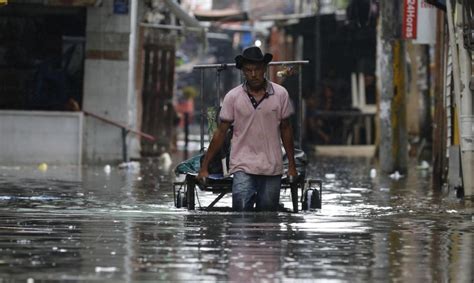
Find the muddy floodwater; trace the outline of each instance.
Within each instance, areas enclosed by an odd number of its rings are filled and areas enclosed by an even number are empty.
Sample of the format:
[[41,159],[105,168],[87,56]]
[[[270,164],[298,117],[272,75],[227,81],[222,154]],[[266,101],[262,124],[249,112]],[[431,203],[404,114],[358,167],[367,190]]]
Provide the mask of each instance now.
[[[111,164],[110,172],[105,166],[61,167],[50,166],[41,172],[36,166],[0,166],[0,282],[84,281],[107,282],[308,282],[321,280],[327,282],[473,282],[474,219],[472,205],[456,198],[452,192],[434,192],[431,188],[431,172],[411,163],[408,175],[395,179],[376,171],[376,176],[369,173],[378,167],[366,158],[332,158],[312,157],[307,172],[308,177],[323,179],[323,201],[321,210],[295,213],[247,213],[190,211],[175,208],[172,187],[172,175],[150,160],[141,161],[140,168],[121,169]],[[198,207],[212,201],[216,195],[200,192]],[[281,199],[285,207],[291,208],[290,191],[282,191]],[[230,196],[226,196],[218,205],[225,206],[230,205]]]

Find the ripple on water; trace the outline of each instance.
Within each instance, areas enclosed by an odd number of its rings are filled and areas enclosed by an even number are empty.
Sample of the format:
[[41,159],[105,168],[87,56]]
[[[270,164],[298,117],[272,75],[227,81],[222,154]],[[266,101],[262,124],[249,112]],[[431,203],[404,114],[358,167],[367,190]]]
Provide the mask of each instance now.
[[[256,278],[269,281],[291,281],[319,279],[324,281],[365,282],[386,280],[389,273],[392,281],[432,281],[433,274],[448,281],[472,282],[472,211],[455,200],[427,192],[425,177],[412,178],[408,176],[395,182],[379,173],[376,178],[369,177],[372,162],[365,160],[313,158],[308,169],[308,177],[323,179],[323,209],[297,213],[248,213],[189,211],[174,208],[170,179],[149,164],[142,165],[138,171],[128,172],[112,169],[109,174],[104,174],[103,167],[86,167],[72,179],[22,176],[23,169],[5,171],[0,168],[0,274],[8,274],[15,279],[34,278],[38,280],[65,278],[88,281],[223,281],[246,282]],[[281,193],[285,207],[291,207],[291,199],[288,191]],[[203,204],[212,200],[215,194],[200,194],[200,200]],[[229,196],[224,198],[223,205],[230,206],[232,200]],[[334,174],[333,178],[327,178],[326,174]],[[47,169],[52,175],[55,168]]]

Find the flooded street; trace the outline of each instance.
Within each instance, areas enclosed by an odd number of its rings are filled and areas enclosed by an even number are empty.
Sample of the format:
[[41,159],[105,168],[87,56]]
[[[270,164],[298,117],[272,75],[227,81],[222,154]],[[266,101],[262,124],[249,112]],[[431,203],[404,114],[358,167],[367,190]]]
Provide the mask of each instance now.
[[[322,210],[296,213],[246,213],[189,211],[175,208],[173,203],[172,174],[159,170],[156,163],[143,161],[139,169],[122,169],[112,166],[110,173],[105,172],[103,166],[65,167],[51,167],[44,173],[33,167],[0,167],[0,282],[33,282],[45,280],[58,280],[110,282],[194,282],[198,281],[267,282],[310,282],[316,279],[332,282],[360,282],[383,281],[406,282],[473,282],[474,221],[472,204],[464,203],[450,194],[432,192],[430,171],[418,169],[413,163],[408,175],[396,180],[378,173],[374,179],[369,176],[370,169],[378,167],[365,158],[333,158],[313,157],[307,172],[307,176],[324,180]],[[199,200],[202,204],[211,202],[215,196],[200,192]],[[282,200],[286,208],[291,207],[289,191],[282,191]],[[219,204],[230,205],[230,196],[226,196]]]

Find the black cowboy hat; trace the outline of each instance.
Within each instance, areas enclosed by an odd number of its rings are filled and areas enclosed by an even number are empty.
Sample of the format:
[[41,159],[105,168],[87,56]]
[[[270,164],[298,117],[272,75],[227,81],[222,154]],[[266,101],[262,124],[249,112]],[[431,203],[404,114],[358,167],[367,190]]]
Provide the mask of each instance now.
[[236,67],[236,68],[241,69],[242,67],[243,62],[251,62],[255,63],[262,62],[266,64],[270,62],[272,60],[273,56],[272,54],[268,53],[263,54],[260,48],[256,46],[252,46],[245,49],[244,49],[242,54],[235,57]]

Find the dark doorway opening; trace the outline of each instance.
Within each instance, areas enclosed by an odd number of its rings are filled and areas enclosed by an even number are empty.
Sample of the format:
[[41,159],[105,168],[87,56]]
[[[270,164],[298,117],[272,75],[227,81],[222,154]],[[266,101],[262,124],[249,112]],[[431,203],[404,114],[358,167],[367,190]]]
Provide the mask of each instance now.
[[0,78],[0,109],[21,110],[79,110],[82,103],[82,96],[84,73],[84,55],[86,16],[86,9],[74,7],[60,7],[25,4],[10,4],[0,10]]

